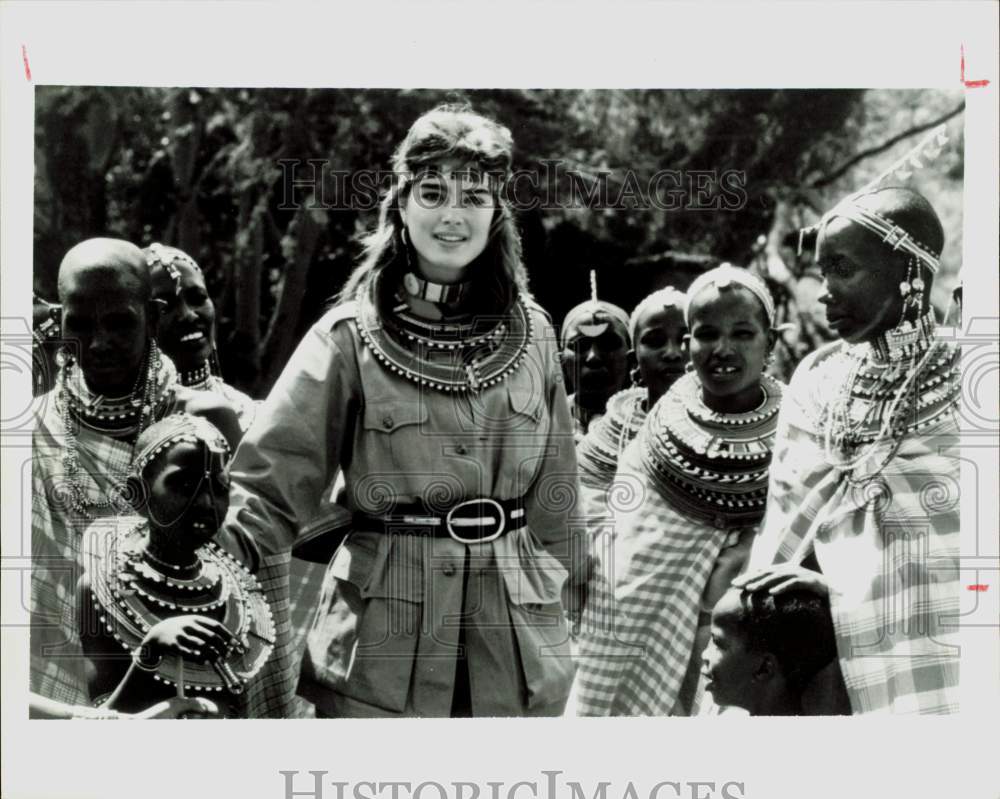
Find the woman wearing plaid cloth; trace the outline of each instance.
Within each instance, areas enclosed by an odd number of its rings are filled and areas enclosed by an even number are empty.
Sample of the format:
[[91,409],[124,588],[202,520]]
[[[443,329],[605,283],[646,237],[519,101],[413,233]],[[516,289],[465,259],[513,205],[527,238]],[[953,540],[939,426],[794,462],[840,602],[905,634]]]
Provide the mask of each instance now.
[[687,715],[698,709],[697,687],[703,649],[707,640],[711,608],[743,565],[752,535],[763,514],[767,473],[782,385],[762,373],[775,339],[773,301],[765,285],[745,270],[726,264],[703,274],[693,282],[686,297],[685,314],[693,372],[677,380],[651,411],[638,435],[622,456],[614,481],[618,490],[631,496],[617,499],[612,530],[597,540],[599,567],[583,617],[573,700],[579,715]]
[[[959,349],[955,344],[935,338],[936,322],[928,298],[945,236],[936,212],[923,196],[902,188],[883,188],[854,194],[826,213],[820,222],[815,255],[825,278],[823,301],[830,324],[842,338],[806,358],[794,373],[782,410],[772,468],[767,520],[751,554],[751,570],[735,582],[751,591],[767,587],[774,593],[804,587],[829,596],[841,669],[853,713],[956,713],[959,667],[956,619],[958,615],[959,487],[958,433]],[[808,556],[818,571],[798,565]]]

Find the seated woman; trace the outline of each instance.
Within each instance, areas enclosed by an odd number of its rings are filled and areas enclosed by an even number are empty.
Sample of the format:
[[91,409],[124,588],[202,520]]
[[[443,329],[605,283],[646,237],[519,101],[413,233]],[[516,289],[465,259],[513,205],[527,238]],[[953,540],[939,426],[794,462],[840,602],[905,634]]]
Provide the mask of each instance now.
[[782,386],[762,372],[775,339],[773,301],[764,285],[744,270],[725,264],[698,277],[689,289],[685,313],[694,372],[678,380],[651,411],[638,435],[622,455],[615,481],[632,482],[640,501],[614,514],[613,548],[602,554],[584,615],[575,695],[579,715],[686,715],[699,709],[696,694],[701,655],[708,632],[709,611],[744,563],[750,539],[763,514],[769,464]]
[[225,716],[244,716],[239,697],[270,656],[275,638],[271,612],[258,581],[242,565],[212,542],[228,507],[228,480],[225,473],[230,448],[219,430],[203,418],[183,413],[166,417],[143,431],[136,444],[137,454],[128,483],[134,505],[144,518],[122,517],[97,523],[85,533],[86,571],[78,586],[79,628],[83,651],[89,662],[88,677],[91,696],[104,710],[135,713],[173,696],[212,696]]
[[581,485],[581,512],[588,521],[592,539],[596,539],[610,514],[609,501],[614,501],[619,490],[623,493],[619,499],[627,500],[631,493],[626,485],[613,490],[613,481],[621,454],[639,431],[649,411],[683,373],[687,356],[684,341],[687,330],[683,314],[685,295],[671,286],[652,293],[640,302],[631,315],[629,331],[633,347],[628,353],[628,359],[636,365],[631,374],[634,386],[620,391],[608,400],[605,415],[595,422],[577,446],[577,453]]
[[246,432],[255,417],[257,403],[246,394],[231,386],[222,379],[215,341],[215,307],[207,290],[202,270],[194,260],[180,249],[155,243],[143,249],[150,272],[153,296],[161,306],[156,326],[156,338],[161,349],[175,363],[180,384],[196,390],[212,391],[224,397],[237,413],[240,429]]

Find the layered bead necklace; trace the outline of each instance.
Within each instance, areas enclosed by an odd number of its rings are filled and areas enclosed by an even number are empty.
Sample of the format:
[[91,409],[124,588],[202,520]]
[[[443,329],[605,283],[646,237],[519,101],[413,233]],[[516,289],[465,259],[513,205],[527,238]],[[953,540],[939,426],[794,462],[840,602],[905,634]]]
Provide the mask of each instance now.
[[944,415],[957,407],[960,392],[958,348],[945,342],[935,342],[936,326],[933,311],[929,311],[914,323],[904,322],[869,344],[859,344],[846,348],[842,356],[846,361],[847,378],[838,387],[833,400],[824,408],[819,424],[828,461],[835,469],[850,473],[870,460],[881,450],[883,454],[877,466],[856,480],[867,480],[884,469],[894,456],[906,435],[934,424]]
[[79,481],[80,468],[77,423],[97,433],[117,439],[132,439],[132,449],[125,471],[131,466],[136,438],[154,419],[167,389],[176,380],[176,373],[169,359],[162,359],[155,340],[150,343],[144,362],[132,391],[124,397],[109,398],[90,391],[80,370],[74,359],[65,360],[61,366],[55,401],[63,423],[65,442],[62,451],[63,472],[71,506],[78,514],[89,515],[89,508],[127,508],[127,503],[122,495],[113,493],[102,500],[92,499]]
[[447,393],[474,393],[502,382],[520,366],[534,338],[533,322],[523,299],[518,297],[507,312],[498,318],[477,317],[472,321],[429,321],[411,312],[407,303],[402,301],[388,315],[380,313],[371,295],[359,300],[356,323],[362,341],[389,371],[419,385]]
[[594,487],[606,488],[614,479],[619,459],[625,448],[637,435],[646,417],[647,390],[641,386],[619,391],[608,400],[605,415],[595,423],[577,447],[577,454],[581,481]]
[[264,665],[275,646],[275,624],[260,582],[235,558],[211,542],[197,549],[195,564],[179,567],[157,558],[148,550],[148,522],[143,521],[127,526],[123,523],[109,539],[109,547],[100,557],[91,577],[91,589],[102,624],[126,651],[134,652],[152,627],[165,618],[190,614],[208,615],[221,621],[233,636],[234,643],[223,658],[211,663],[184,662],[182,668],[179,657],[164,657],[156,667],[153,679],[175,686],[183,674],[183,688],[207,693],[226,691],[237,696],[244,691],[248,682]]
[[784,385],[766,375],[761,376],[762,400],[758,407],[748,412],[730,414],[713,411],[703,402],[701,385],[695,373],[687,373],[676,382],[650,413],[639,435],[641,460],[647,473],[666,499],[680,512],[721,529],[731,529],[755,525],[763,516],[766,500],[768,472]]

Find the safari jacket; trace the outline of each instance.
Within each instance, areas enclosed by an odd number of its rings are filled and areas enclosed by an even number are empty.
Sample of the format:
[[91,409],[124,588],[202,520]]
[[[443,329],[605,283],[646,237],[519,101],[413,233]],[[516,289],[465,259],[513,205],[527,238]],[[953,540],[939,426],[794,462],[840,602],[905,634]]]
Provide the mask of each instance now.
[[[342,503],[349,511],[384,516],[396,505],[417,502],[443,510],[469,498],[523,499],[528,524],[489,543],[468,545],[447,538],[379,532],[355,526],[332,558],[309,639],[300,690],[326,714],[355,716],[450,715],[461,631],[466,651],[474,715],[556,715],[562,712],[573,675],[560,592],[569,571],[574,582],[584,579],[585,527],[573,523],[578,483],[572,428],[550,321],[542,309],[529,303],[535,333],[524,362],[504,381],[471,395],[448,394],[422,387],[386,369],[362,341],[355,321],[356,303],[346,303],[326,313],[305,336],[243,440],[233,462],[230,524],[254,537],[267,563],[285,555],[302,530],[330,511],[327,499],[339,470],[343,471],[346,489]],[[287,597],[271,601],[280,613]]]

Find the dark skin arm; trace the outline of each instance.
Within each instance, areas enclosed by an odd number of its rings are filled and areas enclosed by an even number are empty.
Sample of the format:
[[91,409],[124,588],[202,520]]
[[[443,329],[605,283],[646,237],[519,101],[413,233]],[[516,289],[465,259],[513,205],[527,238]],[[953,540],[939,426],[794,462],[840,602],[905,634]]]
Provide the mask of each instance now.
[[[86,574],[78,585],[78,606],[80,610],[81,645],[88,659],[87,670],[91,696],[111,694],[101,707],[116,710],[150,704],[151,692],[163,686],[153,686],[151,674],[139,666],[106,631],[93,600]],[[233,638],[221,622],[208,617],[191,614],[164,619],[150,629],[139,648],[141,662],[152,669],[164,656],[177,655],[197,662],[207,662],[223,656]]]

